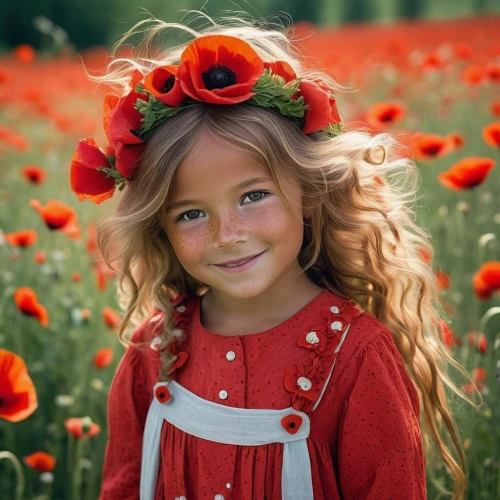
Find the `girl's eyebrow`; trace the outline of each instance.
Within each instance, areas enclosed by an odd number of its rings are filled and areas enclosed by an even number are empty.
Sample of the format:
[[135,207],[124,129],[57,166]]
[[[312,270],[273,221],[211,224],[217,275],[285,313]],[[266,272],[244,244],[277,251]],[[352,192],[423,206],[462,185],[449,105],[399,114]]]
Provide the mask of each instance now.
[[[256,178],[249,179],[237,185],[231,187],[226,191],[229,195],[255,184],[263,182],[273,182],[272,178],[264,177],[258,177]],[[171,204],[166,208],[166,212],[171,211],[178,208],[182,208],[182,207],[201,203],[201,200],[182,200]]]

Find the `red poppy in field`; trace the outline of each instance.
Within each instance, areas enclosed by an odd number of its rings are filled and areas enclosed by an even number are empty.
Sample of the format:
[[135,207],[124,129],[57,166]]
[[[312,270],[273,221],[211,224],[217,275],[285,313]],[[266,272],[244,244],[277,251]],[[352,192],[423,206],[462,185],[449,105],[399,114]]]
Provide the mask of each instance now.
[[500,122],[494,122],[483,128],[482,134],[485,141],[488,145],[495,147],[500,147]]
[[483,392],[484,388],[484,383],[486,379],[487,375],[487,370],[483,367],[479,367],[474,369],[472,375],[473,383],[464,385],[462,388],[465,392],[473,393],[476,388],[479,392]]
[[121,320],[121,318],[118,313],[115,312],[111,307],[107,306],[103,309],[103,318],[107,326],[113,329],[117,327]]
[[472,57],[473,53],[472,47],[469,44],[461,42],[462,43],[456,43],[454,49],[455,56],[458,58],[466,60],[470,59]]
[[75,272],[72,273],[71,276],[72,281],[76,282],[76,283],[81,281],[82,280],[82,276],[81,273],[75,271]]
[[109,348],[103,348],[98,350],[93,359],[93,363],[95,367],[100,369],[104,368],[108,366],[112,363],[114,353],[113,349]]
[[14,48],[14,53],[17,60],[25,63],[26,62],[30,62],[35,59],[35,51],[33,47],[27,44],[21,44]]
[[80,202],[87,199],[97,204],[99,204],[113,196],[115,189],[115,179],[111,176],[108,177],[105,172],[96,170],[101,167],[112,168],[107,156],[98,148],[96,142],[91,136],[79,142],[72,158],[70,178],[71,182],[71,189],[77,196]]
[[159,101],[169,106],[176,107],[184,100],[186,95],[182,89],[180,82],[175,77],[178,66],[169,65],[171,66],[163,66],[155,68],[146,78],[144,85],[144,88]]
[[484,79],[486,75],[483,67],[477,65],[473,65],[466,68],[463,72],[461,76],[463,82],[469,85],[477,85],[481,83]]
[[460,339],[455,336],[448,325],[445,321],[441,320],[439,324],[441,329],[442,334],[442,338],[444,342],[448,349],[451,349],[456,346],[461,345]]
[[66,419],[65,423],[65,427],[68,433],[74,437],[78,439],[83,438],[87,438],[92,437],[100,433],[100,426],[92,421],[88,417],[84,418],[70,418]]
[[477,347],[480,352],[485,353],[487,352],[487,339],[485,334],[483,333],[482,332],[479,336]]
[[236,104],[250,99],[255,93],[251,90],[263,73],[264,63],[254,49],[246,42],[236,37],[221,35],[208,35],[196,39],[183,51],[176,77],[180,82],[184,92],[195,100],[215,104]]
[[500,116],[500,101],[493,101],[491,104],[491,113],[495,116]]
[[439,289],[449,289],[450,287],[450,278],[448,274],[442,271],[438,271],[435,273],[437,285]]
[[46,254],[44,250],[37,250],[34,254],[34,262],[38,264],[42,264],[46,262]]
[[34,385],[30,377],[25,363],[21,357],[12,352],[0,348],[0,380],[2,381],[0,385],[0,417],[11,422],[19,422],[29,417],[36,409],[38,405],[36,390]]
[[80,228],[77,222],[77,215],[73,208],[63,203],[56,199],[49,199],[45,207],[44,207],[38,199],[31,199],[29,203],[30,207],[34,208],[41,216],[48,228],[52,230],[58,230],[66,234],[73,239],[80,239]]
[[431,259],[431,256],[429,250],[426,248],[422,248],[422,246],[419,250],[419,255],[421,260],[426,263],[430,263]]
[[108,278],[113,278],[116,276],[116,272],[111,269],[102,259],[94,261],[91,265],[92,268],[95,272],[97,281],[98,290],[102,291],[106,289],[107,281]]
[[393,102],[382,102],[372,105],[367,111],[366,120],[369,126],[376,129],[381,128],[387,128],[401,121],[406,116],[406,108],[401,104]]
[[37,318],[43,326],[48,326],[49,322],[49,318],[47,310],[45,307],[38,303],[37,295],[35,291],[29,287],[18,287],[14,293],[14,299],[17,307],[23,314]]
[[34,184],[40,184],[45,180],[47,175],[45,171],[41,167],[34,165],[29,165],[22,169],[21,173],[23,177],[29,181]]
[[500,290],[500,261],[489,261],[482,264],[480,268],[472,277],[474,291],[477,297],[484,300],[490,299],[494,291]]
[[24,457],[24,463],[31,468],[41,473],[46,472],[50,472],[54,470],[56,463],[56,458],[48,453],[42,451],[38,451],[28,456]]
[[437,70],[443,68],[445,64],[445,61],[441,55],[436,52],[432,52],[425,56],[421,62],[421,66],[424,71],[428,71]]
[[490,82],[496,83],[500,83],[500,64],[495,63],[491,63],[486,66],[485,70],[486,76]]
[[305,112],[304,117],[305,121],[302,130],[306,135],[323,129],[329,125],[334,125],[341,122],[340,116],[337,109],[336,100],[331,89],[318,79],[314,80],[302,79],[299,86],[297,95],[304,97],[304,101],[309,107]]
[[14,130],[10,129],[5,126],[0,124],[0,140],[17,149],[20,151],[24,152],[29,150],[29,142],[22,136]]
[[465,140],[463,135],[458,133],[452,133],[450,134],[446,137],[452,140],[454,148],[457,149],[463,147]]
[[31,246],[36,243],[38,235],[36,230],[30,229],[18,231],[17,232],[7,233],[4,236],[6,241],[15,246],[23,247],[27,247]]
[[451,152],[454,148],[454,140],[449,136],[442,136],[435,134],[421,133],[416,135],[412,138],[411,143],[412,151],[415,158],[421,160],[430,160],[442,157]]
[[495,164],[494,160],[490,158],[480,157],[467,157],[454,164],[448,171],[443,172],[438,175],[439,182],[446,187],[453,190],[460,190],[471,189],[483,183]]

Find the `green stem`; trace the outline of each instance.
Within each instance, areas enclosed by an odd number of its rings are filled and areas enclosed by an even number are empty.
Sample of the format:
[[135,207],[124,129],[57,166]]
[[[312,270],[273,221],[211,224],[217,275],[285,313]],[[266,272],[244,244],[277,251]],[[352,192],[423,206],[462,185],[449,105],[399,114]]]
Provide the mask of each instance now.
[[22,500],[23,496],[24,488],[24,474],[20,463],[16,456],[12,453],[8,451],[0,451],[0,459],[6,459],[10,460],[13,465],[16,472],[17,477],[16,486],[16,500]]

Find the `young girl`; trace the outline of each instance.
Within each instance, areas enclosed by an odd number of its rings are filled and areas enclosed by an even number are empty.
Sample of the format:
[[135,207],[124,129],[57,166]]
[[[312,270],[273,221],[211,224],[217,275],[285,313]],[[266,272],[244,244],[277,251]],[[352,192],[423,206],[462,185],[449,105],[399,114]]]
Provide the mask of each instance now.
[[[100,499],[249,499],[426,499],[426,464],[422,435],[428,451],[432,439],[455,478],[453,498],[464,498],[465,460],[458,432],[448,407],[442,383],[451,384],[443,367],[445,362],[455,363],[441,341],[439,299],[431,266],[433,251],[426,231],[416,225],[409,204],[414,199],[419,178],[414,164],[393,154],[394,140],[387,134],[372,135],[343,127],[334,94],[340,87],[325,73],[307,68],[286,34],[240,17],[199,30],[154,20],[134,59],[114,59],[104,77],[92,77],[119,89],[104,101],[104,126],[109,143],[104,153],[91,137],[79,142],[72,164],[71,184],[79,199],[100,203],[112,196],[117,186],[122,192],[115,214],[98,224],[98,243],[108,264],[120,271],[119,295],[124,314],[118,333],[128,348],[116,372],[109,394],[108,437]],[[172,27],[184,30],[191,39],[168,49],[154,43],[157,36]],[[456,462],[440,434],[443,419],[459,456]],[[128,324],[134,325],[131,343],[123,339]],[[116,46],[137,30],[141,21]]]

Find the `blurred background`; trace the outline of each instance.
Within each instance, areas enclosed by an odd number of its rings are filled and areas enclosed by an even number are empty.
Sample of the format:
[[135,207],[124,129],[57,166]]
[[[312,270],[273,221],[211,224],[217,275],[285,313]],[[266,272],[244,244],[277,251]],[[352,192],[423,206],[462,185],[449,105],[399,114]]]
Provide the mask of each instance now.
[[[352,86],[355,91],[336,94],[340,115],[346,124],[358,124],[376,133],[389,132],[399,140],[399,153],[416,161],[422,180],[416,208],[418,223],[429,231],[435,246],[435,259],[421,255],[433,268],[447,314],[441,324],[442,337],[453,356],[470,371],[471,381],[453,374],[455,383],[482,408],[478,411],[450,392],[450,398],[468,460],[469,499],[500,499],[500,294],[500,251],[498,241],[500,222],[500,91],[500,3],[492,0],[344,0],[260,0],[246,3],[223,0],[193,0],[128,2],[124,0],[19,0],[2,5],[0,16],[0,392],[0,499],[94,499],[98,496],[106,438],[106,400],[111,381],[124,349],[115,336],[121,314],[115,296],[115,273],[105,265],[96,242],[95,223],[112,210],[120,195],[101,205],[78,201],[70,187],[69,172],[77,141],[92,136],[103,149],[107,142],[102,126],[102,99],[111,89],[91,83],[84,71],[101,72],[109,61],[112,44],[135,23],[152,15],[166,21],[189,23],[194,16],[185,12],[197,8],[213,17],[245,10],[251,17],[274,16],[271,21],[294,29],[294,40],[313,66],[329,72],[341,85]],[[440,463],[430,460],[428,474],[429,499],[448,498],[450,475]],[[125,47],[116,54],[131,57],[131,47]]]

